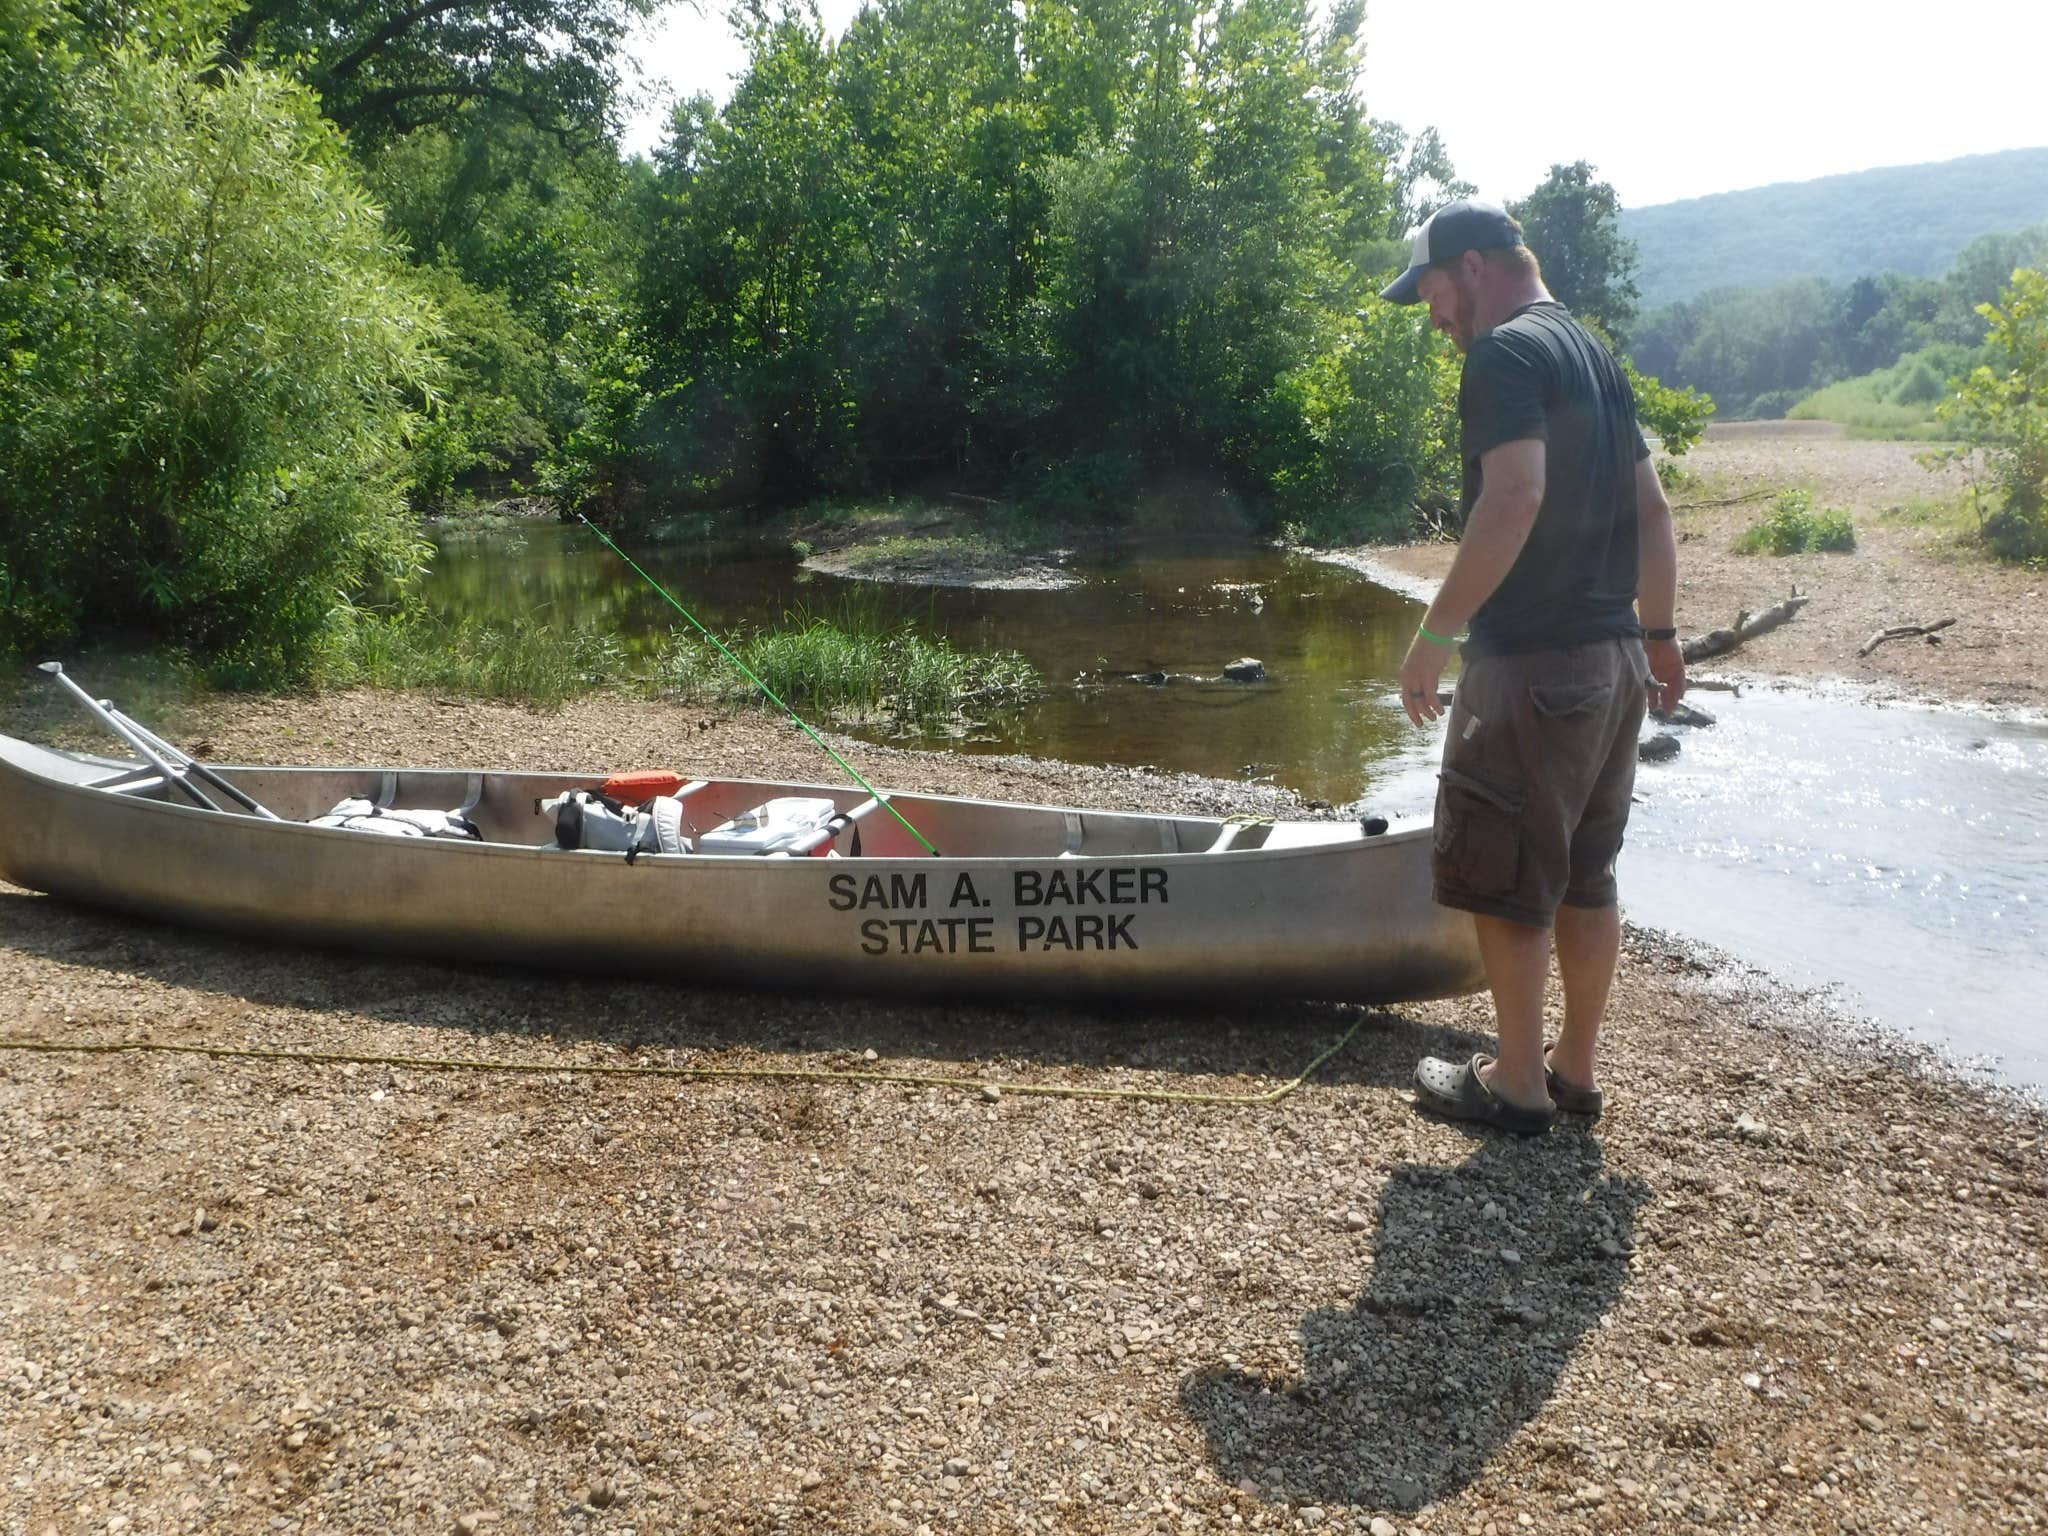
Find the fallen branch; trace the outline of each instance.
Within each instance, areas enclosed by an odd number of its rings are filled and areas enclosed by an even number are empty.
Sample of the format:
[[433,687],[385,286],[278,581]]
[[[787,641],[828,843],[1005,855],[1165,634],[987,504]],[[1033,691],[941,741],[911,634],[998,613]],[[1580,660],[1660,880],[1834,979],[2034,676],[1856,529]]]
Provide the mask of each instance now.
[[1773,494],[1769,489],[1722,499],[1676,503],[1673,510],[1680,511],[1718,507],[1740,504],[1761,499]]
[[1727,654],[1746,642],[1782,625],[1796,615],[1810,600],[1810,595],[1795,593],[1785,600],[1757,614],[1739,613],[1732,628],[1717,629],[1685,641],[1681,647],[1682,658],[1688,663]]
[[1946,617],[1932,623],[1921,625],[1912,624],[1895,626],[1881,630],[1856,652],[1859,658],[1866,657],[1882,644],[1895,639],[1929,635],[1949,627],[1957,622],[1954,617]]
[[1686,686],[1688,692],[1699,690],[1727,692],[1740,697],[1742,684],[1719,679],[1687,677]]

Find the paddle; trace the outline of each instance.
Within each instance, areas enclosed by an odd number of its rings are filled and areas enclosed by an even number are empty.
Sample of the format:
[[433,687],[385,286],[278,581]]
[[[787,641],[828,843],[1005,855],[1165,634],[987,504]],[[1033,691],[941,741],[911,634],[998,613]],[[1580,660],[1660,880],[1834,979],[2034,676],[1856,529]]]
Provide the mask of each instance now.
[[190,779],[196,775],[256,816],[275,821],[282,819],[231,783],[113,707],[110,701],[96,700],[64,672],[60,662],[44,662],[38,668],[58,681],[93,717],[133,747],[166,782],[181,789],[204,809],[231,814],[204,794]]

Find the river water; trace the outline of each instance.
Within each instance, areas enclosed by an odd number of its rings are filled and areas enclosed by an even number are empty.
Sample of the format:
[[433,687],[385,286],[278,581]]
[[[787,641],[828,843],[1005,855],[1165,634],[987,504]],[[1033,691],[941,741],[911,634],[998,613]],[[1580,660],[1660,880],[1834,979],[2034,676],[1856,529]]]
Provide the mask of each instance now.
[[[2021,1084],[2048,1083],[2048,727],[1801,692],[1698,693],[1717,725],[1684,731],[1678,758],[1642,769],[1621,880],[1632,919],[1713,943],[1800,984],[1838,989],[1843,1003]],[[1048,679],[1045,697],[1014,716],[946,735],[889,738],[901,743],[1272,780],[1310,798],[1387,813],[1428,813],[1439,735],[1410,727],[1395,702],[1395,673],[1422,605],[1355,572],[1278,550],[1178,548],[1087,565],[1066,592],[882,588],[804,572],[786,552],[700,544],[631,551],[705,623],[721,631],[769,622],[798,607],[828,615],[848,597],[968,647],[1020,650]],[[485,618],[561,623],[598,619],[630,638],[669,631],[675,614],[585,532],[542,523],[516,533],[444,537],[428,601]],[[1246,654],[1265,661],[1271,681],[1244,686],[1219,680],[1223,663]],[[1142,672],[1174,677],[1158,687],[1128,680]]]

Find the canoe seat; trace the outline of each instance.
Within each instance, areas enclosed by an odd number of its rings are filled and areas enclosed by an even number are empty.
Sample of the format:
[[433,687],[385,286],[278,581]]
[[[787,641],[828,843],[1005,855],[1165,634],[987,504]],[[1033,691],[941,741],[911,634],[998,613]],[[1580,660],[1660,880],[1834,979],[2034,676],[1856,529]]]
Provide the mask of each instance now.
[[849,840],[847,846],[839,851],[844,854],[857,856],[859,849],[859,831],[862,823],[883,807],[879,798],[871,796],[841,818],[834,817],[831,822],[784,848],[775,850],[770,857],[790,856],[799,857],[813,855],[828,843],[835,843],[844,836]]
[[1216,837],[1204,851],[1211,854],[1228,852],[1240,847],[1251,848],[1264,846],[1265,834],[1271,830],[1271,823],[1253,821],[1233,820],[1225,823]]

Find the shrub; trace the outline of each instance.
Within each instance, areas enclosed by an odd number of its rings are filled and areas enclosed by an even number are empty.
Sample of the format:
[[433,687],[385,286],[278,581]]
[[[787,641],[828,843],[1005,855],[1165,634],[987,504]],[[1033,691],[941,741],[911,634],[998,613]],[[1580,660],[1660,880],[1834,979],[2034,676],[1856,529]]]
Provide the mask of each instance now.
[[[0,585],[34,597],[0,611],[0,645],[59,644],[85,630],[135,630],[198,655],[217,680],[239,685],[290,681],[307,675],[351,596],[373,585],[402,588],[418,565],[419,547],[404,501],[409,399],[428,396],[434,381],[432,309],[402,284],[400,261],[350,169],[342,141],[309,93],[261,70],[218,72],[128,46],[73,57],[71,115],[44,128],[66,135],[78,192],[7,281],[35,297],[9,324],[0,369]],[[13,88],[16,59],[1,55],[0,98]]]
[[1766,392],[1755,397],[1750,403],[1746,414],[1753,420],[1777,420],[1785,418],[1802,399],[1802,392],[1795,390],[1777,390]]
[[1660,483],[1668,494],[1694,487],[1698,482],[1698,475],[1684,466],[1677,458],[1661,457],[1655,460],[1655,471]]
[[1663,384],[1657,378],[1640,374],[1625,355],[1617,354],[1635,392],[1639,420],[1645,432],[1658,437],[1665,454],[1675,457],[1682,456],[1698,441],[1716,408],[1713,397],[1691,388],[1674,388]]
[[1894,403],[1909,405],[1926,405],[1939,401],[1945,394],[1944,381],[1924,359],[1915,359],[1909,367],[1902,364],[1902,375],[1893,386],[1890,397]]
[[1738,537],[1733,547],[1737,553],[1781,556],[1803,552],[1844,552],[1853,550],[1856,542],[1852,521],[1846,511],[1832,508],[1815,513],[1810,492],[1790,489],[1777,497],[1769,514]]
[[1972,470],[1972,495],[1984,544],[1997,558],[2029,561],[2048,558],[2048,273],[2017,268],[1998,305],[1983,304],[1978,311],[1988,321],[1987,348],[1995,361],[1975,368],[1938,410],[1943,421],[1957,430],[1966,446],[1923,455],[1929,467],[1981,453]]

